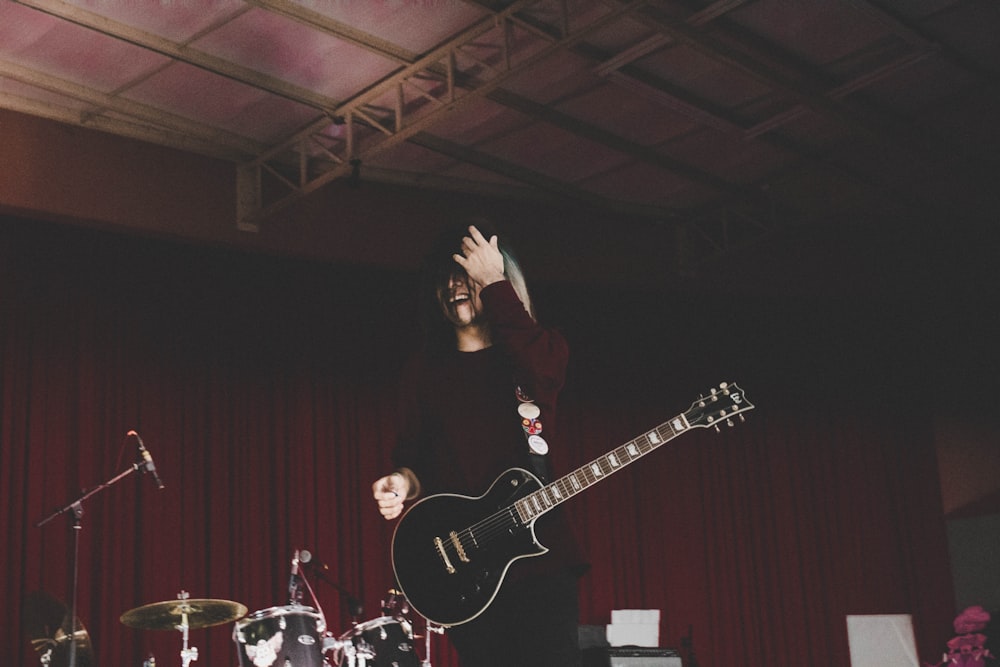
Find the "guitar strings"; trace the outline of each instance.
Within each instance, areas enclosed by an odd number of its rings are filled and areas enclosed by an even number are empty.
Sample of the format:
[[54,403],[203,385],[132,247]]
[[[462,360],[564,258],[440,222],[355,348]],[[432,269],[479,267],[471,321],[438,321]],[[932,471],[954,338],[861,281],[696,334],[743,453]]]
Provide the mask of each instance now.
[[[560,502],[586,488],[605,476],[611,474],[624,465],[656,448],[658,443],[651,443],[646,436],[640,436],[646,443],[640,443],[638,438],[623,445],[610,452],[627,459],[624,464],[616,467],[607,462],[606,456],[579,468],[572,473],[531,493],[508,507],[468,527],[455,532],[463,549],[479,546],[484,546],[520,523],[515,517],[517,503],[538,494],[547,499],[544,511],[550,509]],[[443,544],[445,552],[450,556],[458,556],[458,548],[450,541]],[[581,484],[579,489],[571,488],[567,479],[574,476],[578,478],[582,477],[585,483]],[[629,454],[626,448],[634,443],[639,449],[640,454],[636,456]],[[562,500],[552,500],[552,488],[556,488]],[[592,465],[598,465],[602,472],[600,476],[591,471]],[[663,424],[656,431],[665,426],[673,433],[668,424]],[[539,512],[534,516],[538,516],[543,512]]]
[[[546,506],[539,511],[528,506],[529,522],[579,492],[673,439],[688,428],[675,429],[672,423],[668,421],[559,479],[527,495],[505,508],[468,527],[455,532],[458,546],[450,540],[442,542],[441,547],[447,556],[467,557],[467,551],[484,546],[500,535],[507,533],[519,525],[527,525],[521,519],[516,505],[532,497],[542,497]],[[593,466],[598,466],[600,473],[593,472]],[[638,453],[630,452],[629,447],[635,447]],[[653,433],[658,434],[654,440],[648,436]],[[713,392],[712,400],[717,400]],[[585,482],[580,483],[580,475]],[[459,554],[460,549],[466,553]],[[575,482],[571,486],[570,479]]]
[[[678,433],[668,421],[649,431],[658,433],[660,442],[651,441],[647,433],[632,440],[550,484],[542,487],[507,507],[466,528],[456,531],[459,544],[466,552],[474,548],[483,546],[522,523],[515,516],[517,503],[539,494],[546,499],[546,507],[540,512],[535,513],[533,519],[556,505],[653,450],[675,437]],[[449,540],[442,543],[446,555],[459,557],[457,546]],[[585,481],[575,489],[568,480],[575,477],[578,482],[581,477]],[[608,457],[614,455],[621,463],[617,465],[611,464]],[[638,454],[633,454],[627,450],[630,445],[638,448]],[[600,476],[591,470],[596,464],[601,470]],[[554,487],[557,493],[552,493]]]

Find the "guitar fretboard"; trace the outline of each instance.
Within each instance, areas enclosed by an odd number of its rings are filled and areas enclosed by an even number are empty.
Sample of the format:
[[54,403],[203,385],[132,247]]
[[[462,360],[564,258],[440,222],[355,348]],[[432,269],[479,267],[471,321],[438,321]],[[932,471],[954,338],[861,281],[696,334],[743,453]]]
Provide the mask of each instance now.
[[691,427],[683,413],[672,419],[605,454],[585,465],[515,502],[514,507],[521,522],[526,524],[592,485],[602,480],[674,438]]

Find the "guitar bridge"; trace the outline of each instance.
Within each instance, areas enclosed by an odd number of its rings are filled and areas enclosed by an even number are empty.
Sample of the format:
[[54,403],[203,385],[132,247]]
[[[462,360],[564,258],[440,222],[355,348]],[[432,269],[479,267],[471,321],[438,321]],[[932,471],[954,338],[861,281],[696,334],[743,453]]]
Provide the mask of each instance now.
[[456,570],[450,561],[445,551],[443,542],[440,537],[435,536],[434,541],[435,547],[437,548],[439,555],[442,559],[446,569],[449,574],[454,574]]

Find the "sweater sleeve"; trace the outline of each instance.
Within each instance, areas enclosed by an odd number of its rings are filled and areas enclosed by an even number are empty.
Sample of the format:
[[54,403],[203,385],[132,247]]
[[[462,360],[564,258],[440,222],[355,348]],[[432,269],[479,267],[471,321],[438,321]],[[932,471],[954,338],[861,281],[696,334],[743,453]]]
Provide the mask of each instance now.
[[555,329],[543,327],[532,318],[517,295],[510,282],[505,280],[486,286],[480,293],[493,338],[493,343],[501,347],[514,365],[518,381],[529,394],[556,394],[564,384],[569,355],[568,346],[564,337]]

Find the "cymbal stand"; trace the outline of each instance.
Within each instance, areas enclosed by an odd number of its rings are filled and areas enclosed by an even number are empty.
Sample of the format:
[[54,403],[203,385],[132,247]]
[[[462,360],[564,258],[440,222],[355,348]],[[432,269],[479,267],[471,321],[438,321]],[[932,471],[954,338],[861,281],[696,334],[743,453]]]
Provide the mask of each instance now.
[[425,618],[425,635],[424,639],[425,643],[425,658],[421,663],[421,667],[432,667],[431,658],[431,634],[444,634],[444,627],[433,622]]
[[134,464],[111,479],[85,492],[82,496],[61,508],[37,523],[35,527],[42,527],[60,515],[71,511],[73,515],[73,534],[72,587],[69,615],[71,620],[70,645],[68,667],[77,667],[77,598],[79,571],[79,549],[80,533],[82,529],[83,502],[97,493],[110,487],[127,476],[142,469],[146,470],[146,462]]
[[[198,659],[198,649],[195,647],[189,647],[189,627],[187,611],[182,611],[181,616],[181,623],[175,628],[182,632],[183,641],[180,655],[182,660],[182,667],[189,667],[190,663]],[[185,600],[189,598],[189,594],[185,591],[181,591],[177,596],[179,600]]]

